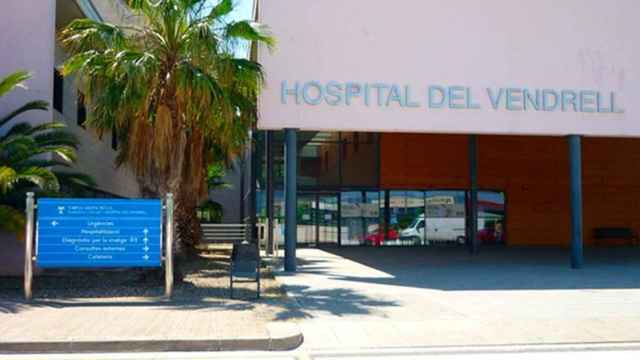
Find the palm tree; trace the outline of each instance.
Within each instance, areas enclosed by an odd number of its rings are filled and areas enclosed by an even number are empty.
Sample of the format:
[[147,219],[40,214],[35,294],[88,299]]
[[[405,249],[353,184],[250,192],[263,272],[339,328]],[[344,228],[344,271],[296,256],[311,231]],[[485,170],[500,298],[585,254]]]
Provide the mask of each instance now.
[[[93,186],[95,182],[89,177],[79,173],[58,171],[69,167],[76,157],[76,151],[78,143],[75,137],[64,130],[65,125],[57,122],[48,122],[38,125],[22,122],[10,125],[11,121],[21,114],[34,110],[47,110],[48,106],[47,102],[38,100],[29,102],[6,115],[0,117],[0,157],[0,228],[12,232],[19,232],[23,229],[24,219],[21,212],[18,208],[24,201],[25,192],[29,190],[39,190],[49,195],[55,195],[61,191],[61,185],[71,187],[76,185],[87,186]],[[0,80],[0,98],[18,87],[24,87],[24,82],[30,78],[30,73],[23,71],[17,71]]]
[[274,41],[263,25],[248,21],[227,21],[225,17],[235,9],[231,0],[219,0],[213,7],[207,7],[211,0],[127,0],[131,9],[142,21],[140,26],[122,26],[85,19],[74,20],[61,32],[60,39],[70,57],[64,64],[63,74],[77,74],[80,85],[85,91],[90,113],[87,124],[101,131],[116,129],[122,147],[119,151],[118,164],[126,164],[132,168],[145,196],[163,196],[170,192],[175,195],[178,238],[183,242],[193,244],[199,240],[199,225],[195,209],[207,195],[207,170],[209,164],[235,154],[244,146],[248,132],[257,117],[256,100],[263,83],[262,67],[257,62],[234,56],[233,50],[242,40],[274,46]]

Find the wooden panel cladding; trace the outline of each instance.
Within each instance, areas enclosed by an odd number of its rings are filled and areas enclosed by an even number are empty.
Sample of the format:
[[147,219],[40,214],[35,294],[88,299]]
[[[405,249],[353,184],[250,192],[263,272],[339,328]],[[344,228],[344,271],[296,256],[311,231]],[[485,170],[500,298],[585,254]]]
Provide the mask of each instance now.
[[[484,136],[478,136],[478,180],[480,188],[505,191],[507,198],[507,229],[510,245],[568,245],[570,240],[569,166],[567,139],[563,137],[507,136]],[[585,245],[593,244],[593,229],[597,227],[629,227],[640,233],[640,139],[583,138],[583,184]],[[381,135],[381,186],[386,189],[452,189],[468,187],[468,135],[402,134],[390,133]]]

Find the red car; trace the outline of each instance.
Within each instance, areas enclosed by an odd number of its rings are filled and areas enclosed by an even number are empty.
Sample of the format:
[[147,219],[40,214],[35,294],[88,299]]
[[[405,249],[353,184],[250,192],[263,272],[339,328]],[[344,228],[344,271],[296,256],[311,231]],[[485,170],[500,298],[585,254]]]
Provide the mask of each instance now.
[[[384,233],[384,229],[377,229],[372,232],[366,235],[364,241],[365,239],[365,244],[373,246],[381,246],[385,240]],[[388,229],[387,236],[388,240],[395,240],[399,238],[399,233],[394,229]]]

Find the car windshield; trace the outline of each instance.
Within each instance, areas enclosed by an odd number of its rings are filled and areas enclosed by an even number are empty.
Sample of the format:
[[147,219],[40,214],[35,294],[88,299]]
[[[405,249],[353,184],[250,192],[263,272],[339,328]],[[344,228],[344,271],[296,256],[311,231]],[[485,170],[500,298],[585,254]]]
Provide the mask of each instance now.
[[422,217],[418,216],[420,217],[416,217],[407,228],[412,228],[417,227],[418,224],[421,220],[422,222]]

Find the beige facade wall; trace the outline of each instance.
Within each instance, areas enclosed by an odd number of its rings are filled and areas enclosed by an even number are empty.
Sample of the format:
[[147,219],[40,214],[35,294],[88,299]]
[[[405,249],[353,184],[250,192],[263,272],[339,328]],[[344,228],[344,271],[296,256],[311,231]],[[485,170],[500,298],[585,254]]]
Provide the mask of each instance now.
[[[55,0],[2,0],[0,11],[0,78],[19,70],[27,70],[31,72],[32,78],[26,82],[28,90],[18,89],[0,99],[0,115],[4,115],[33,100],[45,100],[52,103],[54,50],[55,16],[56,4]],[[11,234],[0,232],[0,275],[21,275],[23,270],[24,243]],[[46,111],[32,111],[18,117],[15,121],[28,121],[36,124],[51,121],[52,117],[52,110]]]
[[[54,41],[56,4],[55,0],[2,0],[0,11],[0,78],[19,70],[26,70],[32,73],[32,78],[26,82],[28,90],[19,89],[2,98],[0,102],[0,114],[5,114],[33,100],[41,100],[52,101],[54,50]],[[21,115],[17,120],[38,123],[49,121],[52,116],[50,111],[39,111]]]
[[94,7],[98,12],[104,21],[116,24],[126,24],[128,25],[137,24],[140,20],[134,16],[125,4],[123,0],[92,0]]
[[[69,131],[77,137],[80,143],[77,160],[73,169],[92,176],[97,184],[97,189],[120,196],[129,197],[140,197],[140,192],[134,174],[125,166],[118,168],[114,165],[117,153],[111,146],[112,132],[105,132],[100,140],[96,132],[91,129],[79,126],[77,122],[78,98],[78,90],[74,77],[65,77],[64,82],[63,105],[63,113],[53,110],[54,120],[66,123]],[[67,56],[57,43],[55,60],[56,67],[60,67]]]

